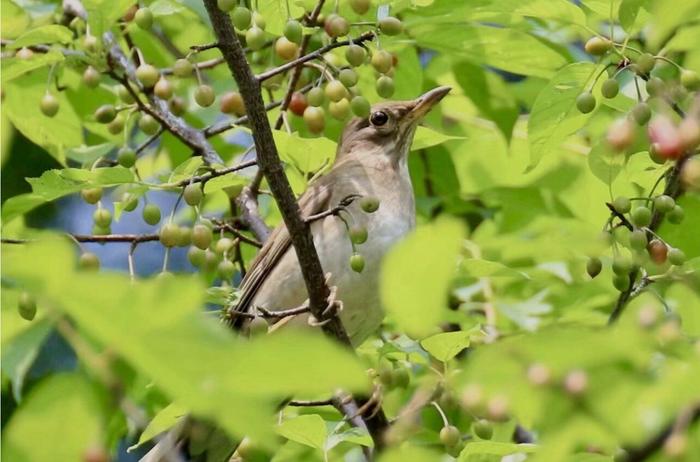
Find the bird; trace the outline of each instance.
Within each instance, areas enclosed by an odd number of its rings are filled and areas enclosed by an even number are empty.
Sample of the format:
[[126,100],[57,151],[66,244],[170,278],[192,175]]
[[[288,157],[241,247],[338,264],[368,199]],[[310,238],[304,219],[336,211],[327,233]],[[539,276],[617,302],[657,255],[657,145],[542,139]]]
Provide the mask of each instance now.
[[[383,102],[373,106],[368,117],[355,117],[345,126],[338,145],[335,160],[329,172],[313,181],[297,201],[304,219],[319,215],[323,217],[310,222],[310,228],[320,261],[335,296],[343,304],[339,316],[352,344],[358,346],[379,328],[383,320],[380,298],[379,273],[382,258],[391,248],[415,227],[415,198],[408,167],[408,156],[416,129],[427,113],[450,92],[451,87],[441,86],[427,92],[414,100]],[[251,316],[235,316],[239,313],[252,314],[284,310],[303,305],[307,297],[306,288],[288,230],[282,223],[271,233],[240,284],[239,296],[225,316],[232,327],[243,328],[250,324]],[[353,245],[348,232],[350,228],[366,231],[367,239],[361,244]],[[367,214],[358,198],[373,198],[378,204],[378,210]],[[356,253],[362,256],[364,267],[359,273],[350,267],[350,259]],[[309,313],[301,313],[293,317],[284,317],[283,323],[300,324],[292,318],[308,322]],[[334,208],[343,212],[323,214]]]

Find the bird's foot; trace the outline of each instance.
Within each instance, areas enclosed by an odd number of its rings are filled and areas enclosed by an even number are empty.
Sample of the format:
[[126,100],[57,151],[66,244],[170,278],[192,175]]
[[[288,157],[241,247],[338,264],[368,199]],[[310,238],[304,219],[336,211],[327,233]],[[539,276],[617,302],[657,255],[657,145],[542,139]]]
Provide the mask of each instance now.
[[382,410],[382,395],[381,386],[375,385],[373,391],[371,395],[358,409],[355,416],[361,416],[363,420],[372,419],[376,414]]
[[[323,319],[319,321],[312,313],[308,319],[308,324],[313,327],[319,327],[325,325],[343,310],[343,302],[336,299],[337,293],[337,286],[329,286],[329,295],[327,298],[327,306],[321,314]],[[326,283],[328,284],[332,273],[326,273]]]
[[335,206],[325,211],[305,217],[305,222],[309,224],[320,219],[325,218],[329,216],[340,216],[340,213],[345,211],[355,200],[363,196],[359,194],[351,194],[346,196]]

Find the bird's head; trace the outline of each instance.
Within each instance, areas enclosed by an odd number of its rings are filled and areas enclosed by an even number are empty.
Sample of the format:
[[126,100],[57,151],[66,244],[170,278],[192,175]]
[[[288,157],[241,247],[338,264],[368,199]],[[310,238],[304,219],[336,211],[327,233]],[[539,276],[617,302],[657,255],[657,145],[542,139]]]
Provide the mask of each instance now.
[[395,165],[406,159],[417,126],[428,112],[450,92],[451,88],[446,86],[442,86],[431,90],[414,100],[407,101],[385,102],[374,105],[368,118],[355,118],[350,121],[343,132],[336,156],[336,161],[350,155],[359,153],[370,156],[388,156],[388,160]]

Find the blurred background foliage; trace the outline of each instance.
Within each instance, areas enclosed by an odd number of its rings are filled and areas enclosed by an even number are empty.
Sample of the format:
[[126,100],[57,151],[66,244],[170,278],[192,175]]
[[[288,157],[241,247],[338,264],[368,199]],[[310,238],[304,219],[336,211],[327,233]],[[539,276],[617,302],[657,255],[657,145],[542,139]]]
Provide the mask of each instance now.
[[[111,80],[89,90],[80,79],[87,62],[60,50],[82,48],[70,29],[48,30],[62,14],[60,1],[2,0],[2,43],[47,44],[52,48],[25,61],[2,53],[2,238],[33,239],[31,244],[2,246],[2,454],[8,461],[87,460],[86,451],[105,448],[115,461],[139,460],[153,438],[192,413],[224,431],[201,430],[192,445],[219,449],[207,460],[223,460],[233,441],[246,437],[259,449],[249,460],[363,460],[360,445],[372,445],[367,433],[349,426],[333,408],[276,408],[281,398],[325,399],[338,389],[365,393],[381,382],[384,411],[395,421],[382,462],[527,460],[589,462],[642,459],[635,453],[672,425],[674,431],[644,460],[699,460],[700,428],[696,420],[700,403],[700,237],[700,194],[690,191],[678,199],[686,214],[680,226],[664,222],[656,232],[688,257],[682,269],[665,264],[653,270],[663,276],[630,302],[616,325],[605,326],[620,293],[611,283],[613,254],[600,243],[600,232],[611,214],[605,204],[618,196],[645,196],[671,163],[653,163],[643,129],[624,154],[613,154],[604,141],[612,123],[648,94],[631,72],[619,74],[620,93],[612,99],[601,98],[599,77],[608,62],[585,54],[583,43],[597,33],[614,39],[633,58],[626,46],[666,57],[686,69],[700,73],[700,1],[628,0],[420,0],[374,1],[370,25],[380,4],[404,22],[404,34],[380,37],[381,47],[396,55],[394,99],[410,99],[439,84],[454,88],[417,134],[409,164],[417,199],[418,229],[388,255],[382,270],[382,297],[388,314],[382,331],[351,355],[316,332],[285,331],[248,340],[232,336],[217,321],[216,308],[236,291],[230,285],[191,266],[182,247],[170,250],[168,270],[176,275],[159,279],[165,251],[158,241],[141,243],[134,254],[135,281],[127,273],[128,244],[80,244],[61,237],[64,233],[91,234],[93,209],[76,194],[87,187],[104,187],[103,206],[115,213],[112,233],[154,234],[159,227],[141,221],[142,199],[136,212],[123,213],[122,192],[146,198],[185,225],[197,217],[168,185],[192,176],[202,162],[167,131],[135,162],[139,172],[119,166],[90,169],[97,158],[113,157],[125,139],[91,117],[97,107],[116,100]],[[214,41],[202,2],[186,0],[142,1],[152,10],[157,27],[151,32],[127,23],[131,38],[150,63],[162,69],[173,65],[173,50]],[[301,117],[288,117],[293,136],[282,130],[274,134],[290,181],[296,193],[304,191],[309,177],[331,162],[343,123],[328,117],[322,136],[312,135]],[[254,174],[252,167],[208,183],[201,213],[214,217],[229,214],[229,201]],[[281,35],[289,11],[297,17],[317,4],[309,0],[257,0],[269,37]],[[118,21],[133,1],[84,1],[93,34],[119,30]],[[190,106],[183,118],[196,129],[227,120],[216,108],[195,106],[193,79],[173,79],[175,90]],[[252,140],[243,127],[210,139],[227,165],[238,161]],[[51,73],[65,90],[56,93],[61,111],[47,119],[38,108]],[[224,65],[205,70],[206,80],[219,95],[236,87]],[[368,66],[360,67],[358,89],[374,103],[376,73]],[[16,307],[23,291],[36,297],[38,310],[31,323],[20,317]],[[99,274],[76,269],[80,250],[97,253],[103,266]],[[674,64],[659,59],[652,74],[674,83],[680,73]],[[576,110],[576,96],[589,88],[599,103],[585,115]],[[269,226],[281,222],[275,203],[263,194],[260,210]],[[282,62],[264,50],[249,57],[258,72]],[[439,432],[448,424],[459,428],[460,442],[445,448]],[[338,3],[341,16],[362,21],[346,1],[328,2],[323,11],[327,16]],[[277,101],[286,91],[285,78],[271,81],[264,98]],[[593,280],[585,272],[591,255],[601,258],[604,271]],[[127,131],[132,147],[149,137],[135,128]],[[675,117],[666,103],[653,103],[655,113]],[[250,263],[257,249],[243,244],[241,258]],[[343,63],[343,48],[328,53],[328,62]],[[201,61],[219,57],[215,49],[196,54]],[[92,66],[104,71],[104,62],[91,54]],[[515,442],[516,424],[529,436]],[[621,243],[628,239],[623,228],[614,234]],[[428,396],[415,412],[410,405]]]

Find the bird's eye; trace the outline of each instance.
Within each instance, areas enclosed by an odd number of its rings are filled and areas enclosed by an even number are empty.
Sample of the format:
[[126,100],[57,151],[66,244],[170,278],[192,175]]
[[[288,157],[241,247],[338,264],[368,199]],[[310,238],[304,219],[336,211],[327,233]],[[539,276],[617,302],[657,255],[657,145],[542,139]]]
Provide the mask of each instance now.
[[382,111],[378,111],[373,113],[370,117],[370,122],[375,126],[382,126],[388,122],[389,118],[387,114]]

